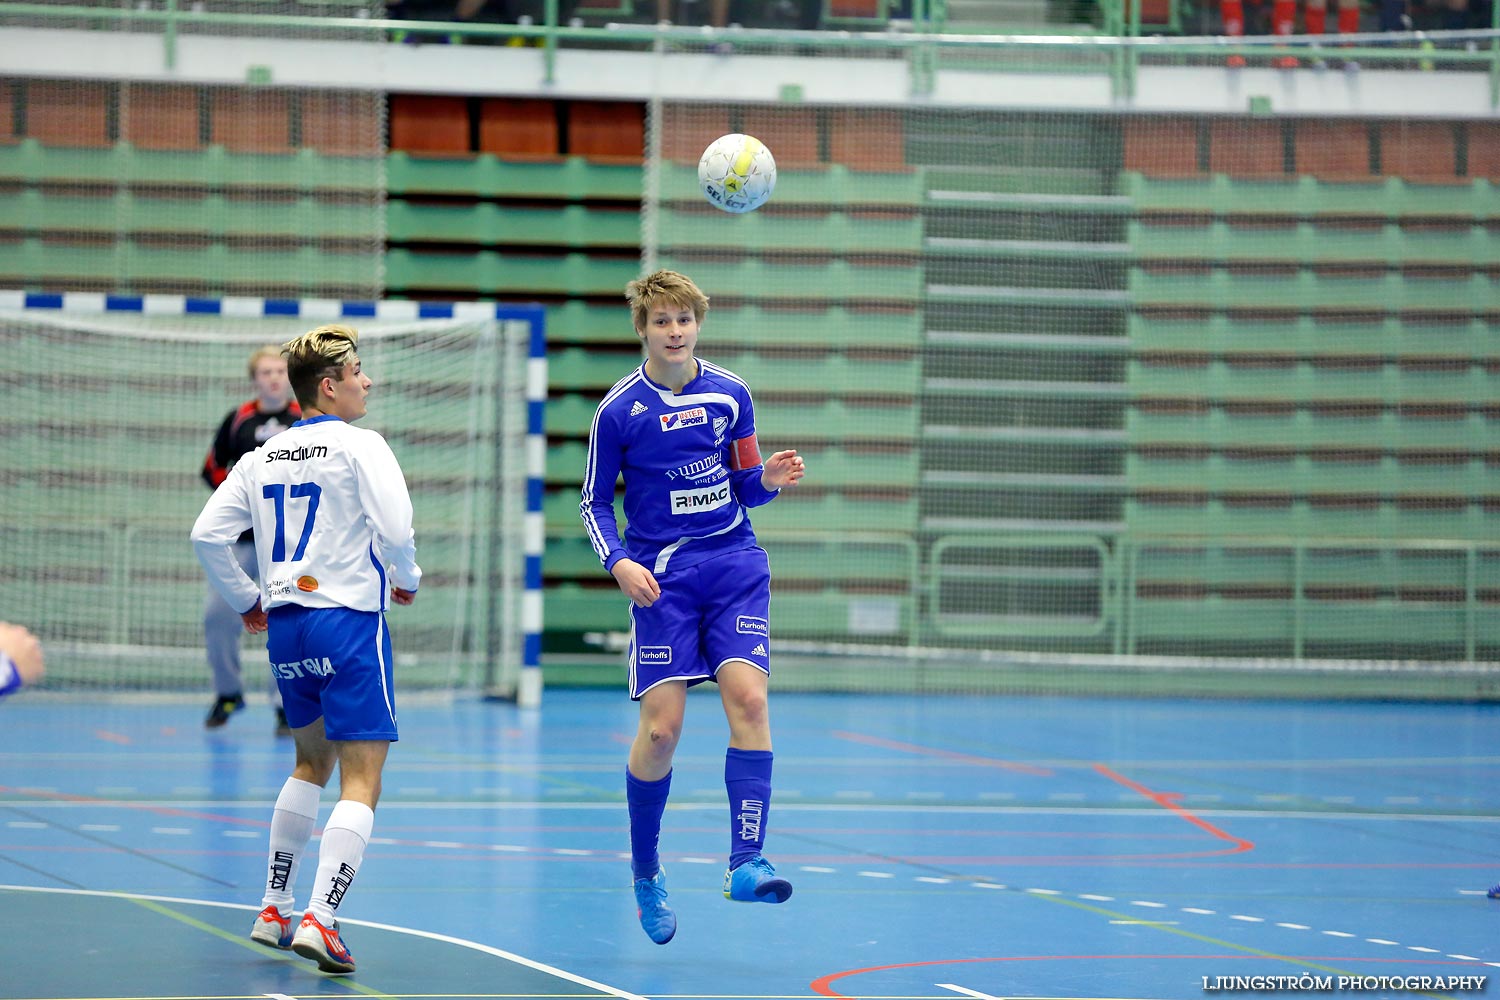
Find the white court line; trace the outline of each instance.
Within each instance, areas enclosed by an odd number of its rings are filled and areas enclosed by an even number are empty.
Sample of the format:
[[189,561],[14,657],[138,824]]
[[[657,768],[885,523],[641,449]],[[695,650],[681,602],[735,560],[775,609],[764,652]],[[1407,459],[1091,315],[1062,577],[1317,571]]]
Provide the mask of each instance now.
[[[872,803],[785,803],[778,807],[781,812],[885,814],[982,815],[1003,816],[1097,816],[1101,810],[1092,806],[1015,806],[966,804],[938,805],[905,801],[898,804]],[[1358,822],[1434,822],[1500,825],[1500,815],[1421,812],[1368,813],[1364,812],[1277,810],[1194,810],[1199,817],[1232,819],[1245,823],[1294,819],[1331,820]],[[6,804],[14,807],[70,809],[126,808],[137,810],[156,808],[191,809],[266,808],[266,798],[224,800],[120,799],[107,796],[136,792],[135,788],[96,789],[102,798],[94,800],[8,799]],[[526,800],[478,803],[417,799],[381,801],[382,811],[450,812],[482,808],[491,811],[619,811],[619,802]],[[1110,815],[1153,818],[1165,821],[1180,822],[1158,807],[1110,808]],[[720,811],[723,803],[674,802],[674,811]],[[55,788],[29,788],[25,791],[58,792]],[[980,793],[981,802],[998,797],[992,793]]]
[[983,993],[953,984],[945,984],[939,983],[935,986],[953,991],[978,1000],[1003,1000],[989,994]]
[[[460,938],[398,926],[349,918],[340,918],[340,923],[403,934],[475,950],[624,1000],[649,1000],[642,996],[624,991],[507,951]],[[108,891],[53,888],[0,884],[0,890],[109,898],[146,900],[154,902],[236,909],[255,912],[259,908],[252,904],[239,904],[175,897]]]

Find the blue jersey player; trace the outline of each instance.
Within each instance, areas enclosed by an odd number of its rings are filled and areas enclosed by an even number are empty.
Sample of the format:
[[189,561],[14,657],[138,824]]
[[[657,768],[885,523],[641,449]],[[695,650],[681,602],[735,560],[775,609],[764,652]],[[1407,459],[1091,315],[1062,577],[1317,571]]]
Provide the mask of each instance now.
[[[640,718],[625,774],[635,892],[641,924],[653,941],[665,945],[676,931],[657,848],[689,686],[715,680],[731,732],[724,772],[730,807],[730,857],[722,891],[729,900],[784,903],[793,888],[762,855],[771,792],[772,752],[767,705],[770,653],[768,558],[753,534],[747,513],[803,478],[804,460],[792,449],[761,459],[756,440],[753,402],[747,385],[731,372],[694,356],[708,299],[689,277],[663,269],[626,285],[633,323],[647,360],[608,392],[594,416],[582,491],[581,514],[596,553],[631,602],[630,697],[640,703]],[[623,475],[627,539],[621,540],[614,513],[616,479]]]

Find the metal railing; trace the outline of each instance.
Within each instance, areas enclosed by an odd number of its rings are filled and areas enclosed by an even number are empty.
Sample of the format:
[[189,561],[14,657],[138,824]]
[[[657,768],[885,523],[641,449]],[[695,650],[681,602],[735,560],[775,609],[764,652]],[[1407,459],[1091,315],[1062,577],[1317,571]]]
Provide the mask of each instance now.
[[1080,71],[1089,71],[1086,57],[1107,62],[1112,97],[1132,98],[1142,63],[1223,65],[1229,57],[1269,60],[1295,52],[1316,61],[1325,57],[1347,63],[1427,69],[1437,60],[1447,67],[1479,69],[1488,74],[1491,108],[1500,108],[1500,5],[1496,6],[1493,30],[1344,35],[1340,36],[1144,37],[1139,0],[1099,0],[1103,34],[1084,36],[1032,34],[959,34],[947,32],[943,0],[916,0],[909,31],[857,31],[676,27],[667,25],[615,24],[593,27],[559,23],[559,0],[546,0],[541,24],[510,24],[220,12],[182,8],[179,0],[162,0],[160,9],[148,5],[120,7],[0,2],[0,23],[7,18],[35,19],[60,25],[107,24],[155,30],[161,33],[163,70],[175,70],[183,28],[263,28],[269,33],[291,30],[309,35],[367,35],[383,39],[400,32],[437,33],[475,41],[520,39],[540,45],[543,56],[543,85],[556,84],[558,48],[573,45],[632,48],[676,46],[704,50],[720,43],[793,48],[802,51],[904,56],[912,95],[932,94],[944,52],[997,53],[996,67],[1024,72],[1025,66],[1005,65],[1004,54],[1033,58],[1039,53],[1059,53],[1080,59]]

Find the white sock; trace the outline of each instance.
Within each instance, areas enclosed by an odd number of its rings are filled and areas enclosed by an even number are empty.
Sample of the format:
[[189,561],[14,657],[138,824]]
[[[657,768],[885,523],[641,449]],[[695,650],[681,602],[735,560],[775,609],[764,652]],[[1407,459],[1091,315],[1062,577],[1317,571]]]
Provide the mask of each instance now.
[[358,870],[373,827],[373,809],[357,801],[341,800],[335,806],[322,834],[317,873],[308,909],[326,928],[334,925],[336,911]]
[[270,828],[267,883],[261,906],[275,905],[286,916],[294,910],[294,891],[301,860],[316,824],[321,787],[289,776],[278,796]]

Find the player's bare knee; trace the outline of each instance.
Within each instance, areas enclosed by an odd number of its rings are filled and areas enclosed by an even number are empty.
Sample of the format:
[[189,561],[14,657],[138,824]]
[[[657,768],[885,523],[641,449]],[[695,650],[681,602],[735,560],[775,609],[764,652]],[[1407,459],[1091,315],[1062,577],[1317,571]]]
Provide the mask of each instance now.
[[757,692],[750,694],[746,694],[736,698],[732,706],[732,711],[743,724],[751,726],[764,726],[768,720],[768,701],[764,692]]

